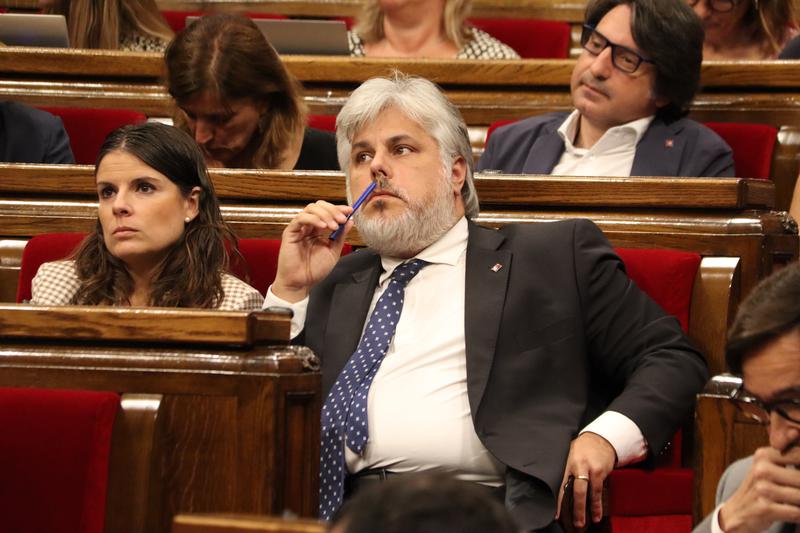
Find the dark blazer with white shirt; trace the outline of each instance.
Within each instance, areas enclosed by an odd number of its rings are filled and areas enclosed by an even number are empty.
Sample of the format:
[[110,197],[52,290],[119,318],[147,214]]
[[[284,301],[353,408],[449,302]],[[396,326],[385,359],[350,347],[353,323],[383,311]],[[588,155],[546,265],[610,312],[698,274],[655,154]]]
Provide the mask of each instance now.
[[[630,176],[730,177],[735,175],[734,163],[731,148],[712,130],[694,121],[684,118],[668,123],[656,117],[638,143]],[[477,165],[477,171],[495,170],[508,174],[551,174],[565,151],[564,141],[558,133],[558,129],[568,117],[569,113],[558,112],[533,117],[500,127],[493,132]]]
[[[506,504],[521,525],[530,530],[548,528],[555,514],[556,500],[570,445],[580,429],[607,409],[622,413],[637,424],[654,453],[660,451],[691,412],[694,398],[708,378],[704,360],[684,336],[676,319],[667,315],[628,279],[622,264],[596,225],[584,219],[532,225],[508,225],[497,231],[470,223],[466,258],[465,323],[468,394],[475,431],[486,448],[506,466]],[[323,398],[327,395],[343,366],[357,347],[382,268],[379,255],[366,248],[343,257],[328,277],[311,291],[303,335],[298,339],[322,358]]]

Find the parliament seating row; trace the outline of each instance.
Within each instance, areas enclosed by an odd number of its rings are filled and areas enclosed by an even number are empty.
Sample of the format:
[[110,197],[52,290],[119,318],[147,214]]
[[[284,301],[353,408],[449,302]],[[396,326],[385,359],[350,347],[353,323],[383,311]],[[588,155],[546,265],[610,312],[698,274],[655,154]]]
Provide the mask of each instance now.
[[[278,514],[285,510],[312,517],[317,507],[320,389],[319,362],[307,348],[287,346],[290,319],[284,314],[157,309],[91,308],[54,308],[10,305],[0,307],[0,387],[14,398],[25,397],[16,404],[0,401],[0,418],[20,431],[6,432],[0,442],[3,466],[15,456],[21,460],[3,470],[3,526],[26,521],[20,531],[95,531],[105,501],[105,532],[168,532],[175,514],[212,512]],[[38,443],[25,443],[25,436],[44,437],[64,424],[65,409],[39,410],[37,419],[27,415],[23,407],[41,405],[41,397],[67,393],[37,391],[43,389],[99,391],[112,392],[120,409],[115,418],[106,410],[99,433],[111,431],[110,442],[95,444],[97,450],[105,449],[107,469],[102,466],[103,456],[87,457],[81,441],[94,436],[67,432]],[[68,484],[89,475],[85,489]],[[26,491],[44,483],[49,487],[32,496]],[[69,528],[79,519],[86,521],[83,528]],[[79,498],[83,501],[77,509],[70,503]],[[48,460],[65,463],[48,468]],[[48,509],[48,497],[57,499]],[[71,513],[71,521],[58,521]],[[59,477],[65,467],[72,470]]]
[[[111,312],[108,308],[66,309],[17,308],[7,306],[0,309],[3,335],[10,339],[24,338],[26,349],[38,346],[47,354],[51,343],[59,344],[67,339],[72,351],[79,351],[87,365],[96,365],[96,359],[85,345],[96,342],[123,341],[126,346],[134,339],[143,342],[185,342],[186,337],[202,343],[217,341],[222,344],[231,344],[230,326],[235,322],[227,321],[223,313],[205,312],[204,323],[193,323],[189,317],[163,315],[157,318],[172,320],[169,331],[151,331],[152,321],[157,315],[142,317]],[[727,321],[737,280],[738,262],[735,258],[700,258],[697,254],[652,250],[618,250],[632,279],[680,320],[682,325],[699,344],[707,346],[721,342],[715,331]],[[691,521],[692,472],[689,451],[684,454],[679,434],[666,454],[658,458],[660,467],[650,472],[634,469],[615,470],[610,479],[609,509],[612,532],[640,531],[642,523],[659,525],[657,531],[675,531],[677,527],[687,528]],[[178,511],[222,511],[228,508],[211,504],[204,507],[185,503],[175,503],[166,511],[154,503],[154,491],[168,491],[152,470],[153,455],[162,453],[154,439],[155,429],[126,433],[127,437],[115,437],[112,458],[144,447],[148,452],[146,460],[137,464],[147,475],[135,488],[136,496],[146,504],[136,508],[136,516],[125,516],[124,523],[149,524],[148,530],[161,531],[164,524],[151,522]],[[58,387],[84,387],[87,380],[76,381],[69,371],[60,372],[56,369],[52,376],[37,371],[39,387],[55,379]],[[13,374],[15,367],[6,363],[16,360],[20,347],[11,342],[7,351],[0,355],[0,369]],[[136,365],[127,358],[118,361],[116,353],[103,355],[109,367]],[[159,414],[156,400],[149,398],[151,411],[144,421],[160,420],[167,415]],[[115,531],[122,521],[109,516],[106,530]],[[128,442],[133,434],[151,436],[135,446]],[[649,491],[660,498],[632,499],[631,494],[641,494]],[[114,509],[117,501],[113,482],[109,494],[109,506]],[[184,493],[199,490],[192,481],[190,486],[171,487]],[[78,316],[82,324],[79,334],[71,325]],[[105,389],[115,390],[118,385],[110,386],[104,376],[100,381]],[[202,325],[209,327],[211,319],[218,321],[213,329],[197,329]],[[36,362],[46,366],[53,363],[47,356]],[[22,366],[27,368],[31,358],[23,357]],[[238,510],[254,512],[252,507],[245,505]],[[149,369],[160,375],[164,369],[159,364],[159,370]],[[18,385],[31,383],[18,377]],[[307,430],[318,436],[318,427]],[[119,450],[120,442],[126,443],[123,451]],[[56,358],[64,357],[57,348]],[[199,442],[196,446],[203,447],[208,443]],[[200,400],[194,399],[187,403],[195,404]],[[281,333],[287,334],[284,323]],[[192,356],[203,355],[195,350]],[[60,369],[71,367],[62,363]]]
[[[353,88],[369,77],[388,74],[393,68],[430,78],[439,83],[461,111],[469,127],[475,154],[480,155],[489,125],[499,120],[515,120],[547,112],[570,110],[569,80],[574,61],[503,61],[385,60],[365,58],[338,58],[311,56],[288,56],[284,59],[289,69],[303,82],[310,111],[317,115],[336,115]],[[161,83],[163,64],[159,54],[81,50],[65,51],[17,48],[0,50],[0,95],[33,105],[48,106],[128,109],[153,117],[172,117],[173,105]],[[772,178],[776,185],[777,209],[788,209],[800,165],[800,72],[792,62],[712,62],[703,65],[703,89],[692,106],[690,117],[705,122],[738,122],[771,125],[779,130],[772,166]]]

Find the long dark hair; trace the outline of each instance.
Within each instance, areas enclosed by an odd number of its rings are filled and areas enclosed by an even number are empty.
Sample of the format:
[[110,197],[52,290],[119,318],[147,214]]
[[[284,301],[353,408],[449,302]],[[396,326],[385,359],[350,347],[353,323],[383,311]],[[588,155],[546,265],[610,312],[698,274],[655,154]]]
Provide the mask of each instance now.
[[[221,276],[230,269],[227,248],[238,255],[237,239],[222,218],[219,205],[200,149],[189,135],[175,128],[158,123],[146,123],[138,125],[124,126],[110,133],[101,148],[96,163],[95,172],[104,157],[115,150],[127,152],[170,179],[186,197],[194,187],[201,187],[198,216],[187,224],[183,235],[169,250],[157,269],[151,284],[149,305],[167,307],[194,307],[209,308],[218,306],[224,298]],[[123,261],[111,254],[106,246],[99,218],[94,232],[86,238],[75,254],[76,268],[81,284],[71,303],[85,305],[128,305],[134,288],[133,280]]]
[[[211,91],[223,105],[232,100],[250,98],[259,103],[266,103],[267,111],[259,122],[257,133],[251,143],[256,143],[251,164],[253,168],[278,168],[282,154],[296,134],[305,125],[306,109],[301,97],[300,84],[288,71],[273,48],[252,20],[242,16],[220,14],[201,17],[177,35],[164,53],[167,72],[166,83],[169,92],[179,105],[203,91]],[[176,110],[175,124],[188,132],[183,113]]]

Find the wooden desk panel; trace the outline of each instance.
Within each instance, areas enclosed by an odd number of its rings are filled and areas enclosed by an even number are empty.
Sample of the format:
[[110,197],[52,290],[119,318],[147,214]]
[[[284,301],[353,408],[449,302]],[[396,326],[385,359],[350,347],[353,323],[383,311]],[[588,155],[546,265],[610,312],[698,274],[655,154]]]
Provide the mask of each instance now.
[[[117,317],[98,316],[112,311],[89,308],[59,308],[60,320],[54,327],[51,309],[28,306],[4,306],[1,311],[3,326],[0,330],[0,386],[62,388],[115,391],[147,403],[158,397],[158,407],[150,412],[150,438],[139,442],[129,454],[141,452],[151,474],[141,477],[142,462],[117,460],[135,435],[115,427],[109,482],[108,532],[149,531],[169,533],[172,517],[179,512],[226,512],[280,514],[285,508],[309,517],[317,513],[320,383],[318,359],[305,348],[293,346],[274,347],[241,333],[220,335],[218,344],[187,338],[177,344],[142,338],[136,330],[149,327],[150,322],[163,320],[164,309],[113,309]],[[91,320],[114,329],[120,320],[131,325],[128,336],[110,342],[102,334],[93,339],[82,328],[91,314]],[[175,331],[203,330],[214,313],[201,317],[191,311],[169,310],[182,316],[174,321]],[[258,330],[251,323],[274,318],[260,313],[220,313],[219,320],[239,320],[233,331]],[[39,313],[39,330],[26,337],[19,332],[31,325],[31,314]],[[129,523],[117,521],[116,512],[132,519]]]

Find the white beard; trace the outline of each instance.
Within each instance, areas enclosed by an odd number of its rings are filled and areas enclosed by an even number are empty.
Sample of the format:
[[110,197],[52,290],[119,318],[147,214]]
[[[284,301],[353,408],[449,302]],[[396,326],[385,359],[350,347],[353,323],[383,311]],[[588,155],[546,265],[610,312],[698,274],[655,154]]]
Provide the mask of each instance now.
[[[381,188],[399,197],[407,203],[407,207],[401,214],[387,218],[380,213],[366,217],[360,209],[353,216],[358,231],[366,244],[381,255],[403,258],[411,257],[436,241],[456,223],[455,200],[449,179],[442,178],[437,181],[437,187],[432,197],[422,201],[412,202],[404,190],[393,187],[391,183],[386,183]],[[450,172],[445,172],[444,176],[449,176]]]

